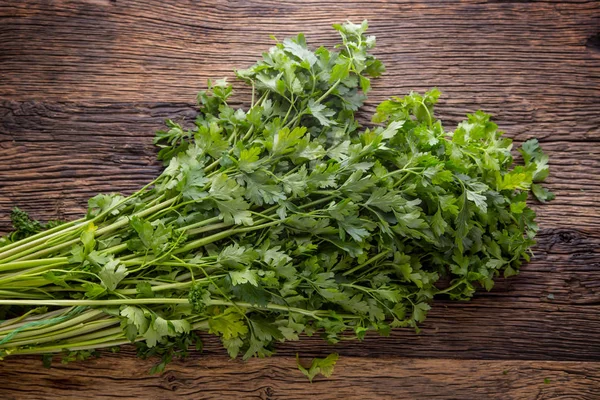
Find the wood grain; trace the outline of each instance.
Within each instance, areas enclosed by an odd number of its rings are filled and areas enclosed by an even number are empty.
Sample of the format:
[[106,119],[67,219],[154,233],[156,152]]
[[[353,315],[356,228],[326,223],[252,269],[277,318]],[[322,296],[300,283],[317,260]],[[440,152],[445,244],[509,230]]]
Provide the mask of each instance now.
[[0,94],[15,99],[39,99],[41,87],[45,97],[63,100],[106,99],[117,101],[146,101],[150,99],[189,102],[206,79],[231,74],[231,70],[251,64],[258,54],[272,44],[270,33],[282,37],[304,31],[313,44],[333,44],[338,40],[329,25],[348,19],[356,21],[368,18],[379,43],[377,52],[390,68],[384,82],[388,91],[425,88],[437,85],[477,101],[521,103],[522,107],[538,107],[540,97],[556,104],[562,104],[565,87],[578,91],[578,96],[568,96],[569,103],[594,96],[594,87],[589,84],[599,55],[585,43],[598,32],[600,9],[594,1],[534,2],[508,1],[448,1],[414,2],[410,1],[344,2],[308,1],[303,4],[295,1],[179,1],[172,5],[159,1],[61,0],[12,2],[3,6],[1,73],[5,80]]
[[[490,293],[481,293],[469,304],[437,300],[420,334],[404,330],[394,331],[389,338],[370,336],[363,342],[348,342],[332,347],[315,337],[279,346],[275,359],[228,362],[218,341],[206,336],[205,357],[194,353],[188,362],[174,364],[162,376],[147,376],[150,362],[138,361],[129,349],[93,361],[40,370],[37,358],[25,357],[0,363],[1,398],[13,399],[82,398],[251,398],[274,399],[334,398],[421,399],[600,399],[600,87],[600,2],[591,1],[346,1],[182,1],[166,4],[161,1],[81,0],[36,1],[0,2],[0,232],[9,231],[8,211],[17,205],[41,220],[79,217],[84,211],[88,197],[99,192],[118,191],[129,194],[160,173],[151,138],[166,117],[189,124],[195,114],[193,100],[208,78],[233,77],[232,69],[248,66],[272,44],[269,34],[282,38],[303,30],[311,44],[331,45],[338,41],[330,23],[368,18],[378,43],[375,53],[389,67],[384,77],[378,80],[361,118],[364,124],[381,99],[435,86],[443,91],[438,113],[449,130],[476,108],[491,112],[502,130],[517,142],[536,136],[551,158],[550,189],[557,193],[556,201],[536,208],[541,229],[534,260],[523,268],[521,276],[499,282]],[[337,350],[342,356],[334,377],[309,385],[294,367],[296,351],[304,357],[321,356]],[[235,83],[240,107],[248,102],[249,90]]]
[[[101,358],[86,361],[84,368],[79,363],[64,365],[58,364],[49,369],[37,370],[35,375],[30,374],[32,364],[26,360],[16,361],[4,374],[2,395],[5,400],[63,399],[219,399],[305,399],[309,398],[330,399],[392,399],[531,400],[554,399],[589,400],[596,399],[600,385],[600,362],[485,361],[469,360],[388,358],[384,359],[369,359],[357,357],[341,357],[331,378],[318,377],[310,385],[296,367],[296,360],[292,357],[278,357],[274,359],[252,359],[247,362],[231,361],[221,355],[202,358],[193,357],[183,362],[174,362],[168,372],[153,376],[147,374],[152,362],[137,360],[126,350],[120,355],[105,353]],[[21,383],[24,375],[28,376],[27,385]],[[117,362],[120,369],[113,368]]]

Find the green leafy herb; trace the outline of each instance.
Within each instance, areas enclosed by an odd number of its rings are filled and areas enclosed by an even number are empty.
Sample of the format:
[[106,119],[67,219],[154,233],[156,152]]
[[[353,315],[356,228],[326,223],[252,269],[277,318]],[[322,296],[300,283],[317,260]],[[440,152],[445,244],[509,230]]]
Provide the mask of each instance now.
[[[5,244],[29,237],[42,231],[56,227],[62,224],[64,222],[57,220],[49,221],[45,224],[33,219],[24,211],[16,207],[11,211],[10,218],[14,229],[12,233],[6,237],[4,242]],[[1,243],[0,247],[2,247]]]
[[325,377],[330,377],[333,373],[335,365],[339,358],[339,356],[337,353],[333,353],[324,358],[314,358],[311,363],[310,367],[308,369],[302,366],[300,362],[299,355],[297,355],[297,365],[299,369],[309,380],[312,384],[313,379],[319,374],[323,375]]
[[[342,40],[336,48],[311,50],[302,34],[274,45],[255,65],[236,73],[253,91],[248,108],[231,108],[232,86],[225,80],[212,82],[198,97],[199,113],[193,122],[171,122],[154,138],[166,170],[154,180],[128,198],[114,193],[92,197],[86,217],[50,228],[15,212],[16,231],[0,246],[0,311],[11,318],[1,324],[0,354],[49,354],[68,348],[67,360],[88,357],[94,350],[134,342],[141,357],[159,356],[161,360],[153,371],[160,372],[173,357],[186,355],[190,346],[202,347],[194,331],[204,331],[218,336],[231,357],[271,356],[277,343],[317,333],[333,344],[350,335],[362,340],[370,330],[386,336],[394,328],[408,327],[418,330],[437,295],[459,300],[470,299],[477,289],[491,290],[497,276],[512,276],[529,257],[536,233],[535,212],[526,204],[529,191],[542,202],[554,198],[540,183],[549,175],[549,160],[535,140],[525,142],[521,148],[524,165],[514,166],[510,139],[503,137],[490,115],[477,110],[452,130],[446,130],[433,109],[440,95],[438,90],[392,98],[379,104],[370,127],[361,127],[354,117],[372,86],[372,80],[384,71],[383,64],[370,54],[376,38],[366,35],[367,23],[334,25]],[[337,354],[299,368],[309,378],[331,374]],[[38,327],[42,329],[34,344],[20,340]],[[27,314],[41,305],[51,307],[42,313]]]

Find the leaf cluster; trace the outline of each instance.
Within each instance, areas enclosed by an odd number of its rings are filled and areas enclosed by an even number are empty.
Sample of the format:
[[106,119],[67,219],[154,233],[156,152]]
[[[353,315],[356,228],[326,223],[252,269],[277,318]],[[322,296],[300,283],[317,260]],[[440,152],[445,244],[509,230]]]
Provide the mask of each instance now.
[[[92,197],[85,220],[49,237],[52,246],[40,256],[57,262],[37,271],[37,264],[19,274],[0,278],[0,289],[22,279],[17,293],[42,303],[45,299],[101,309],[108,330],[93,333],[107,344],[137,342],[140,356],[162,356],[158,370],[197,341],[193,331],[204,330],[219,337],[231,357],[271,356],[276,343],[317,334],[333,344],[348,336],[362,340],[370,330],[385,335],[398,326],[417,328],[425,319],[435,295],[460,300],[470,299],[479,287],[490,291],[497,276],[513,276],[529,257],[536,233],[535,212],[526,204],[529,191],[543,203],[554,196],[539,184],[548,176],[548,159],[534,139],[521,146],[522,165],[515,166],[511,140],[504,137],[489,115],[480,111],[471,114],[453,130],[446,130],[434,111],[440,91],[391,98],[378,105],[370,128],[360,127],[354,113],[363,105],[373,79],[385,71],[382,63],[370,54],[376,38],[366,35],[367,23],[334,25],[342,40],[334,50],[309,48],[303,34],[276,44],[252,67],[237,71],[237,76],[253,89],[249,109],[231,108],[232,86],[225,80],[213,82],[198,97],[199,113],[190,128],[167,120],[167,130],[157,132],[158,157],[165,162],[165,171],[149,185],[127,198],[115,193]],[[1,263],[35,260],[38,248],[25,242],[0,253]],[[338,356],[331,356],[300,369],[310,380],[317,374],[329,375]],[[93,327],[84,324],[86,335],[52,341],[52,345],[67,348],[87,345]],[[12,349],[49,351],[48,344]],[[33,223],[22,223],[22,230],[40,229]]]

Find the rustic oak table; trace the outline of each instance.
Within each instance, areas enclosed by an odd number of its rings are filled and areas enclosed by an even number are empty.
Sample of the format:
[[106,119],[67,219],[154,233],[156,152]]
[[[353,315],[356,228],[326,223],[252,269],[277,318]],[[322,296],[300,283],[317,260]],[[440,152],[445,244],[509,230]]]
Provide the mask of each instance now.
[[[207,337],[203,354],[193,353],[186,362],[174,362],[162,375],[147,375],[154,362],[135,359],[133,348],[125,348],[119,353],[102,352],[102,358],[44,369],[37,357],[21,357],[0,363],[0,399],[86,399],[90,398],[189,399],[338,399],[600,399],[600,121],[600,1],[310,1],[177,1],[81,0],[0,2],[0,233],[9,231],[9,209],[18,205],[40,220],[81,216],[89,196],[102,191],[133,192],[160,172],[151,138],[165,118],[193,119],[195,93],[205,87],[207,78],[232,77],[234,68],[248,66],[273,43],[269,34],[282,38],[303,30],[311,44],[335,44],[338,35],[329,27],[333,22],[368,19],[378,42],[375,52],[389,68],[384,77],[375,82],[364,116],[386,97],[437,86],[444,93],[438,112],[450,130],[465,114],[480,108],[492,113],[502,129],[518,142],[536,135],[552,159],[549,186],[558,196],[549,206],[537,206],[541,230],[534,258],[517,277],[500,281],[491,292],[479,294],[468,304],[437,300],[420,334],[399,329],[386,338],[370,336],[362,343],[348,342],[332,347],[317,337],[280,345],[274,358],[231,362],[217,341]],[[296,368],[294,355],[299,352],[304,359],[325,355],[334,350],[342,355],[333,377],[309,384]],[[240,105],[249,98],[248,90],[238,90]]]

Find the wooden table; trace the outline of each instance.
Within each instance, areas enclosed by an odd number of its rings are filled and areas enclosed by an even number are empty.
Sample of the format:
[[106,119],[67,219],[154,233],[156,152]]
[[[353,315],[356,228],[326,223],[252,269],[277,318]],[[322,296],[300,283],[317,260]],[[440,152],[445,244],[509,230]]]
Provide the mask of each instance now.
[[[466,113],[480,108],[494,114],[499,126],[518,142],[536,135],[551,158],[550,187],[558,198],[548,206],[537,206],[541,230],[535,256],[518,277],[499,282],[491,293],[480,293],[471,303],[436,302],[420,334],[400,329],[387,338],[369,336],[363,343],[351,342],[332,347],[316,337],[282,345],[274,358],[231,362],[217,341],[207,338],[205,352],[172,364],[165,373],[153,376],[146,374],[153,362],[136,360],[130,347],[118,354],[104,353],[100,359],[43,369],[38,358],[23,357],[0,363],[0,399],[76,399],[101,398],[178,399],[339,399],[600,399],[600,26],[600,2],[594,1],[397,1],[303,1],[180,1],[176,2],[109,0],[40,1],[26,0],[0,3],[0,232],[9,231],[8,211],[18,205],[40,220],[81,216],[92,193],[111,191],[133,192],[160,172],[151,139],[165,118],[193,119],[195,92],[204,88],[207,78],[233,77],[232,69],[249,65],[272,44],[269,34],[282,38],[303,30],[312,45],[331,45],[338,40],[331,23],[368,18],[379,43],[375,51],[389,69],[375,84],[365,115],[386,97],[437,86],[444,94],[438,111],[450,130]],[[298,351],[306,360],[335,350],[342,355],[333,377],[309,384],[296,368],[294,356]],[[247,103],[249,91],[242,89],[238,98]]]

